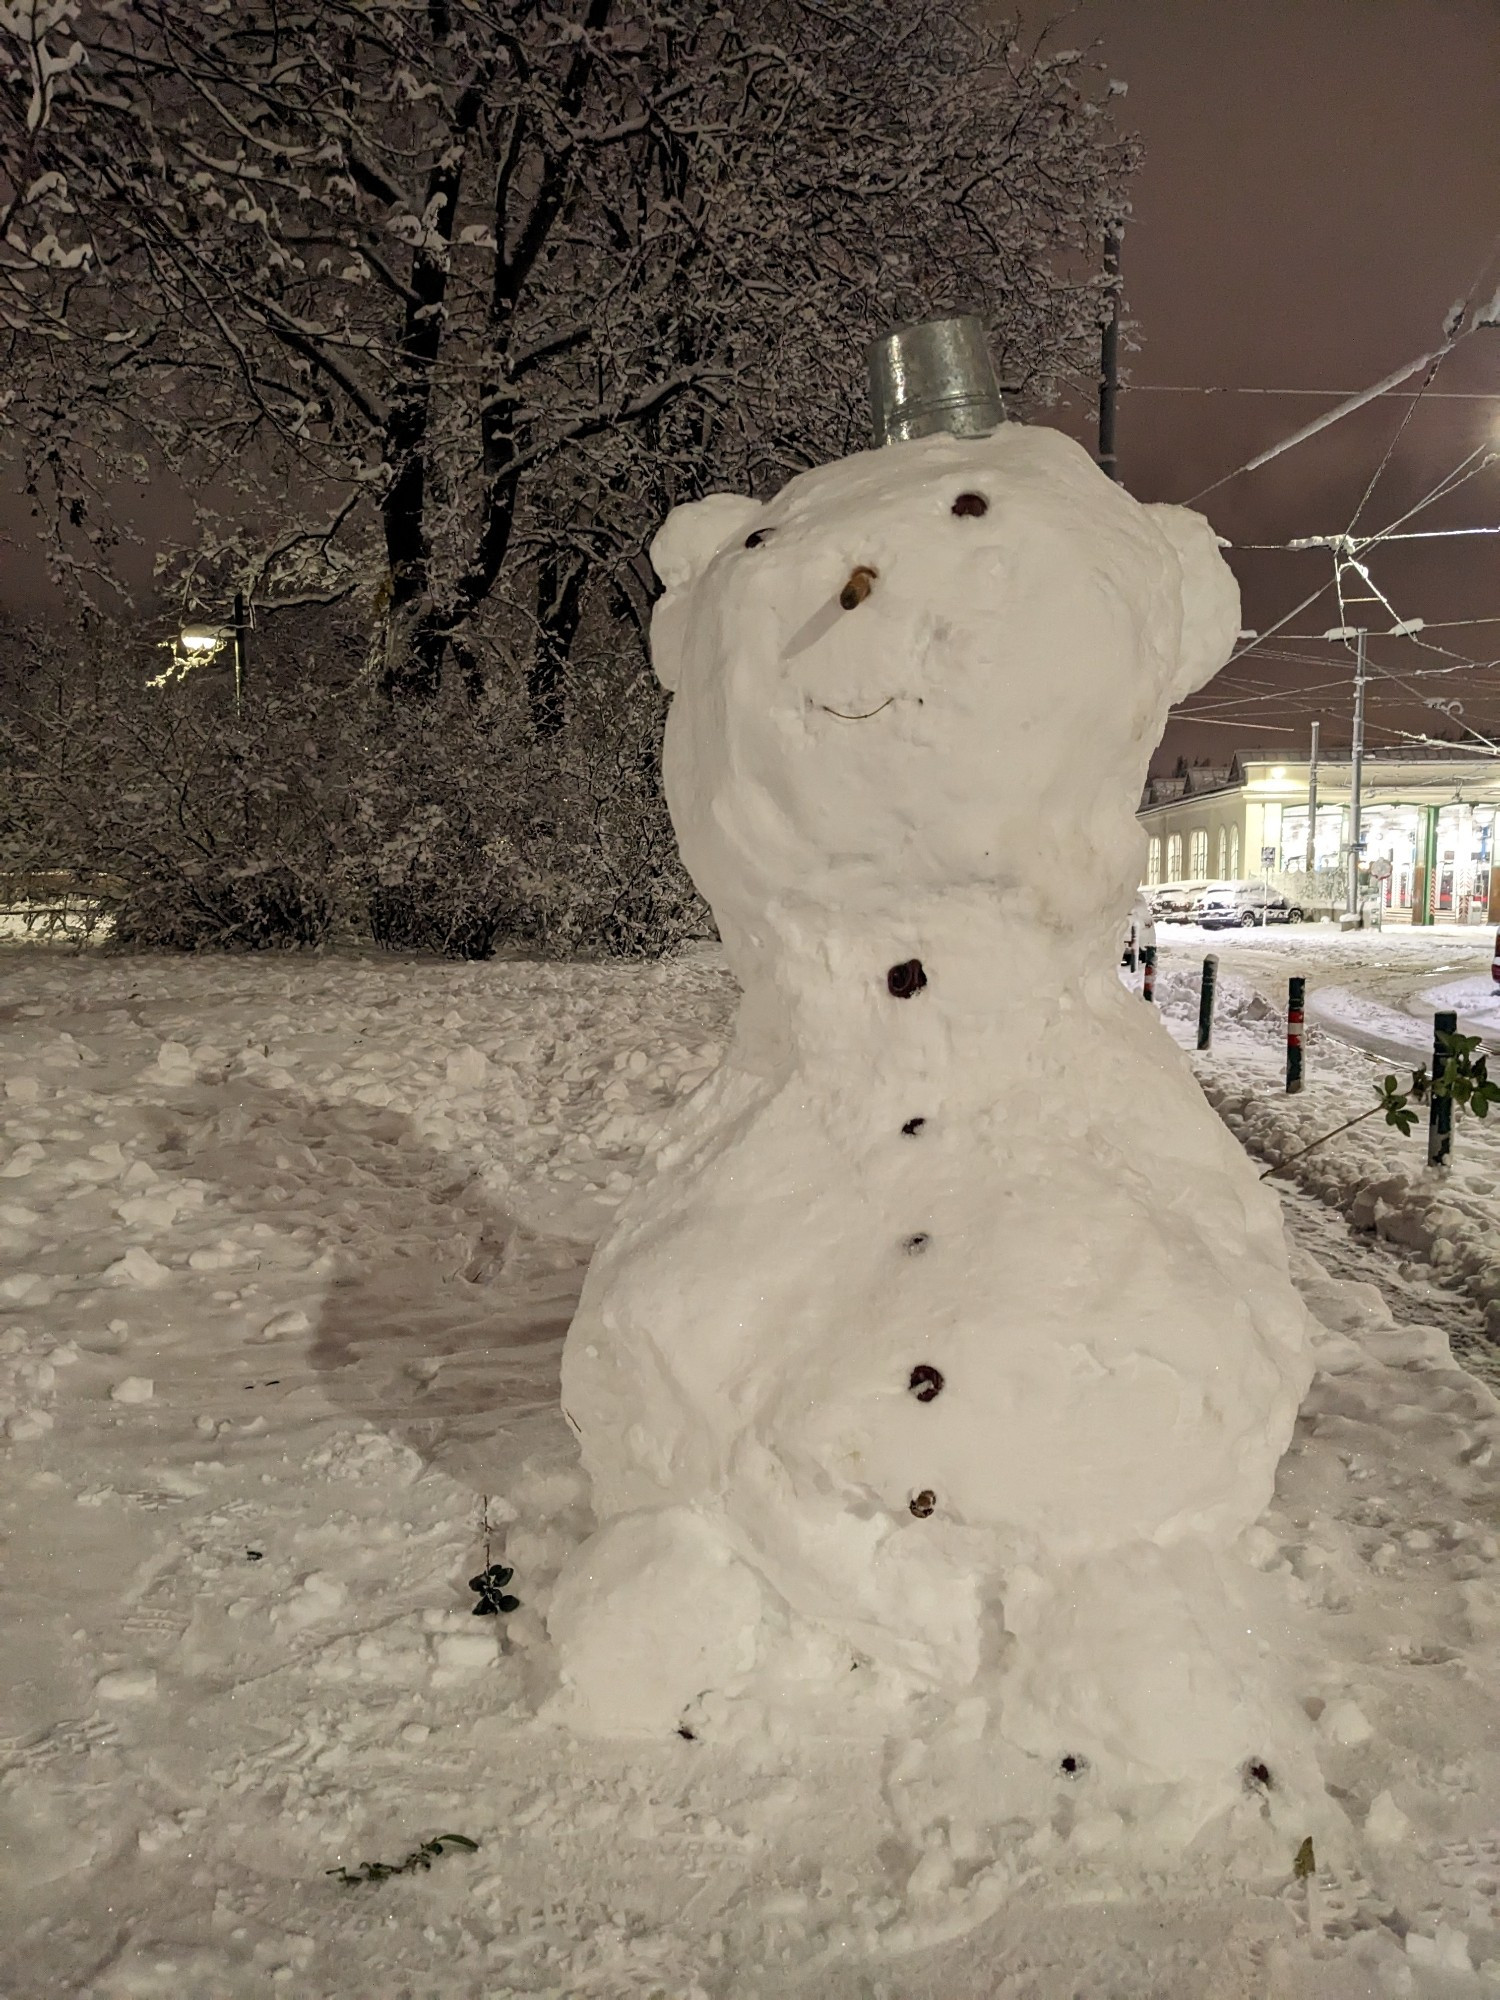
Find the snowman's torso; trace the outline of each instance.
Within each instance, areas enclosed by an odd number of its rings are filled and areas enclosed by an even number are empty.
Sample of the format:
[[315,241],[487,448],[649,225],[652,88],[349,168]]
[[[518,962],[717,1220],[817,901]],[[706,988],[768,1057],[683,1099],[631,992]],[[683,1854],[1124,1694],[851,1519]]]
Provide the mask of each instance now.
[[[1261,1512],[1303,1383],[1301,1311],[1286,1285],[1273,1199],[1243,1189],[1243,1161],[1147,1010],[1107,974],[1069,1006],[1041,996],[1018,1012],[1013,991],[983,1008],[984,981],[953,981],[951,953],[992,964],[996,947],[969,922],[929,923],[922,990],[897,1000],[873,962],[858,994],[802,992],[801,1019],[834,1043],[754,1069],[732,1059],[678,1116],[655,1165],[596,1258],[565,1355],[563,1394],[605,1515],[687,1503],[713,1514],[798,1607],[867,1622],[869,1593],[834,1538],[820,1556],[814,1523],[853,1513],[890,1556],[916,1565],[954,1530],[992,1576],[1011,1562],[1071,1561],[1140,1539],[1229,1541]],[[824,952],[830,978],[858,979],[858,945]],[[904,1618],[895,1601],[885,1611],[895,1638]]]

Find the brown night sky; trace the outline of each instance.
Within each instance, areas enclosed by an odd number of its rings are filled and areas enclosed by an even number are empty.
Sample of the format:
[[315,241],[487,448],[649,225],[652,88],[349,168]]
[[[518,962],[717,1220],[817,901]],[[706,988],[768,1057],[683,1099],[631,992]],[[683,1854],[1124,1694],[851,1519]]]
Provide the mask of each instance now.
[[[1125,248],[1127,295],[1141,349],[1128,359],[1133,383],[1357,391],[1439,344],[1444,315],[1484,268],[1483,300],[1500,286],[1500,6],[1492,0],[1085,0],[1065,21],[1067,43],[1097,41],[1112,73],[1130,84],[1123,112],[1147,146]],[[1118,435],[1124,481],[1142,499],[1185,500],[1339,399],[1166,395],[1138,389],[1122,401]],[[1228,483],[1201,503],[1221,534],[1238,543],[1344,531],[1409,402],[1384,398],[1268,467]],[[1349,742],[1348,652],[1276,638],[1188,705],[1218,720],[1170,727],[1158,768],[1180,753],[1223,760],[1238,745],[1304,746],[1308,719],[1322,715],[1325,743]],[[1475,446],[1500,437],[1500,328],[1473,335],[1445,363],[1411,420],[1359,523],[1383,528],[1422,497]],[[1368,559],[1373,578],[1405,619],[1491,618],[1496,622],[1423,635],[1477,661],[1500,661],[1500,536],[1386,546]],[[1411,675],[1457,663],[1402,640],[1371,641],[1369,657],[1417,690],[1465,702],[1464,721],[1500,741],[1500,667],[1413,681]],[[1248,625],[1262,631],[1332,574],[1326,554],[1234,553]],[[1396,744],[1395,728],[1436,733],[1454,726],[1381,675],[1369,688],[1369,745]],[[1408,525],[1500,524],[1500,464]],[[1316,634],[1339,622],[1332,592],[1286,629]],[[1210,709],[1235,694],[1270,692],[1278,699]],[[1391,622],[1378,605],[1364,608],[1370,624]],[[1068,424],[1093,442],[1082,410]]]
[[[1129,84],[1121,121],[1141,133],[1147,149],[1125,247],[1128,301],[1137,339],[1118,428],[1124,481],[1141,499],[1185,499],[1332,404],[1440,343],[1443,315],[1483,271],[1481,299],[1500,289],[1500,0],[1083,0],[1061,20],[1059,45],[1097,42],[1111,72]],[[1412,680],[1459,663],[1402,639],[1371,642],[1371,662],[1409,684],[1377,675],[1368,701],[1370,747],[1401,741],[1394,731],[1452,731],[1456,722],[1419,704],[1428,693],[1464,702],[1463,722],[1500,742],[1500,537],[1384,546],[1370,560],[1373,575],[1403,618],[1494,620],[1424,637],[1493,668]],[[1343,649],[1277,637],[1189,704],[1209,721],[1173,723],[1157,766],[1183,754],[1223,761],[1239,745],[1272,744],[1296,754],[1316,713],[1330,745],[1348,741],[1349,656]],[[1386,398],[1270,467],[1228,483],[1203,503],[1219,532],[1239,544],[1345,529],[1409,402]],[[1450,357],[1414,413],[1361,518],[1361,527],[1384,527],[1490,436],[1500,444],[1500,328],[1475,334]],[[1235,553],[1247,624],[1262,630],[1332,574],[1330,559],[1319,554]],[[18,536],[0,571],[0,604],[21,611],[47,606],[49,590],[26,545],[24,504],[0,498],[0,524]],[[1500,464],[1409,525],[1500,524]],[[1311,397],[1155,394],[1152,385],[1329,390],[1328,404]],[[1288,626],[1288,634],[1318,633],[1338,621],[1332,592]],[[1093,409],[1082,403],[1056,418],[1093,445]],[[1212,708],[1244,693],[1275,698]],[[1033,24],[1056,9],[1027,7]]]

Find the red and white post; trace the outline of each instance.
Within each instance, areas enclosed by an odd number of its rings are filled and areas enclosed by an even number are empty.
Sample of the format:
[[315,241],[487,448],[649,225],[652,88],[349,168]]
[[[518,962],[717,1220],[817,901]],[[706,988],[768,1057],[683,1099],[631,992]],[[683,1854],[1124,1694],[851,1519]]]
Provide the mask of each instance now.
[[1305,978],[1293,975],[1288,981],[1288,996],[1286,1042],[1286,1094],[1300,1094],[1304,1087],[1304,1040]]

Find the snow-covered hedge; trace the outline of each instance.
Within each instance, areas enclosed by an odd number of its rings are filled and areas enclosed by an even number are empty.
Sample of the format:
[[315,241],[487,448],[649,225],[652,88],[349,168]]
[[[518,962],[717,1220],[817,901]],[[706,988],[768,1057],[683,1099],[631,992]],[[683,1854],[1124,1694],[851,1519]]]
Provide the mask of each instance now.
[[679,864],[659,784],[660,697],[646,676],[600,669],[578,689],[562,732],[537,739],[520,693],[447,691],[435,701],[393,706],[357,674],[303,680],[283,670],[252,677],[239,713],[223,675],[151,686],[164,657],[107,631],[80,645],[34,635],[7,677],[11,689],[0,724],[0,878],[62,877],[109,908],[119,945],[186,950],[316,945],[336,936],[472,959],[511,944],[545,955],[651,956],[710,926]]

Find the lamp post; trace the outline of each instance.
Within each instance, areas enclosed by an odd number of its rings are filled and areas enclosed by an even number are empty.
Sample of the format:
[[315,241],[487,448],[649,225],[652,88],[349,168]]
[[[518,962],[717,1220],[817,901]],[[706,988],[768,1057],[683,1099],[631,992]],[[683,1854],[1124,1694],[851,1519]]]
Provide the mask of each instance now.
[[236,714],[240,710],[246,680],[248,619],[244,593],[236,591],[233,602],[233,624],[227,627],[195,622],[182,626],[177,636],[176,645],[185,668],[205,664],[227,644],[233,646],[234,696]]

